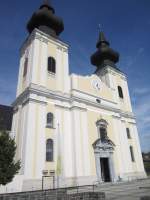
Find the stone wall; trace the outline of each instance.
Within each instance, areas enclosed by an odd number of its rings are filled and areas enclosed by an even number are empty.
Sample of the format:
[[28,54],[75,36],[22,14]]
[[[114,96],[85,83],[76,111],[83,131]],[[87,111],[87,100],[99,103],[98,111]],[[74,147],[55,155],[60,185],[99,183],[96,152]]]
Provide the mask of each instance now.
[[79,193],[71,194],[67,194],[66,190],[46,190],[48,191],[43,191],[25,192],[20,193],[4,194],[0,195],[0,200],[105,200],[105,193],[101,192],[89,192]]

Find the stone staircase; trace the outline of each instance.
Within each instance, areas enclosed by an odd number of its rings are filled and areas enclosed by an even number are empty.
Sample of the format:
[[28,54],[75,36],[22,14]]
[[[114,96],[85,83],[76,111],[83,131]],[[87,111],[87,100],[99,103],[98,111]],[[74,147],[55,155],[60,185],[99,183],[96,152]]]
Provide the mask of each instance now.
[[76,188],[69,188],[67,191],[68,194],[76,193],[89,192],[104,192],[107,200],[150,200],[150,179],[145,179],[143,180],[138,180],[130,182],[109,183],[104,183],[92,186],[87,186]]
[[[129,182],[113,184],[102,184],[95,187],[94,191],[101,191],[105,192],[106,196],[106,199],[109,200],[144,200],[142,198],[147,196],[147,200],[149,196],[149,200],[150,200],[150,179],[143,179],[145,180],[140,180]],[[146,200],[146,198],[144,199]]]
[[110,200],[150,200],[150,179],[143,179],[145,180],[140,180],[129,182],[110,183],[106,183],[94,185],[87,186],[73,187],[60,189],[52,190],[38,191],[26,192],[10,194],[6,194],[0,195],[0,200],[73,200],[71,199],[80,200],[105,200],[103,199]]

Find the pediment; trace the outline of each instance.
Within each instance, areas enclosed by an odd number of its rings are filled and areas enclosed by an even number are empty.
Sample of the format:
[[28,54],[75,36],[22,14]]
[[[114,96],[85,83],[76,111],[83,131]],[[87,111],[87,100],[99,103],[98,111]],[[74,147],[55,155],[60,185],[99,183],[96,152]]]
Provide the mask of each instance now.
[[110,150],[114,150],[115,145],[108,137],[104,140],[101,140],[100,138],[96,140],[93,144],[93,148],[96,150],[104,150],[105,151]]

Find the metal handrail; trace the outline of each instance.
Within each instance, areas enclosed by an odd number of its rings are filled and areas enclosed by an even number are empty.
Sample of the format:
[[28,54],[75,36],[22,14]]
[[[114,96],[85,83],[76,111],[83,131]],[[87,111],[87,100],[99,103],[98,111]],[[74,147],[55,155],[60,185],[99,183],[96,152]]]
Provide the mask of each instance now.
[[98,181],[94,181],[93,184],[93,191],[94,193],[95,186],[96,186],[102,182]]

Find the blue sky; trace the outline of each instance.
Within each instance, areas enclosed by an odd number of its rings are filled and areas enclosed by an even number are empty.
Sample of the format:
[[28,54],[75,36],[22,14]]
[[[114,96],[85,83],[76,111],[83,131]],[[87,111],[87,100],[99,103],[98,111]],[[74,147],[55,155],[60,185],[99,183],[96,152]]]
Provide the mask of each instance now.
[[[120,59],[118,66],[122,71],[126,73],[128,77],[128,81],[132,102],[134,113],[136,113],[142,149],[144,151],[150,150],[150,0],[79,0],[67,0],[63,1],[55,0],[51,0],[55,8],[57,14],[63,18],[65,26],[65,30],[61,35],[61,39],[70,45],[70,71],[76,73],[85,74],[89,74],[93,72],[95,68],[90,63],[90,55],[96,50],[95,46],[98,36],[99,29],[97,25],[101,24],[101,30],[104,31],[106,36],[110,42],[112,47],[120,53]],[[1,29],[0,34],[0,104],[5,104],[10,105],[15,98],[19,63],[19,48],[27,36],[26,24],[32,13],[38,8],[42,1],[42,0],[31,1],[31,0],[22,1],[18,0],[1,1],[0,12],[0,25]]]

